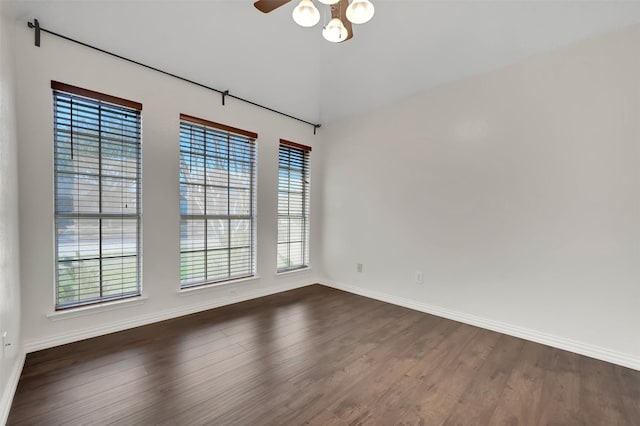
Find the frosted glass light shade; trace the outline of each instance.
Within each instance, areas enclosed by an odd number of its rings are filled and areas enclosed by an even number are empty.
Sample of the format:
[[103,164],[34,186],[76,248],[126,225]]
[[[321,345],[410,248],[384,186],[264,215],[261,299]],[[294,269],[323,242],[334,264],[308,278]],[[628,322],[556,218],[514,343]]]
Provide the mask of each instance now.
[[320,13],[311,0],[301,0],[300,2],[293,11],[292,16],[295,22],[301,26],[306,27],[311,27],[315,25],[319,22],[320,18]]
[[347,19],[354,24],[363,24],[369,21],[374,15],[375,9],[372,3],[368,0],[354,0],[348,7],[346,11]]
[[341,20],[337,18],[333,18],[327,25],[323,30],[322,34],[325,39],[331,42],[335,42],[336,43],[345,40],[348,35],[348,32]]
[[341,0],[319,0],[321,3],[329,5],[338,3]]

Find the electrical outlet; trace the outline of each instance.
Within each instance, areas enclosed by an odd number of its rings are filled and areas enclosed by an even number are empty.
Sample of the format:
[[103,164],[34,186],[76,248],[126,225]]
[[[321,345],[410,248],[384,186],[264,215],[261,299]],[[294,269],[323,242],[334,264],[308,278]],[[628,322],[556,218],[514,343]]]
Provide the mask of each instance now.
[[5,330],[2,334],[2,359],[6,358],[5,357],[5,354],[9,349],[11,345],[11,342],[9,341],[8,334]]
[[423,284],[423,272],[421,271],[416,271],[415,274],[415,280],[416,284],[420,284],[419,285]]
[[357,266],[357,272],[362,273],[363,271],[363,265],[362,263],[358,263]]

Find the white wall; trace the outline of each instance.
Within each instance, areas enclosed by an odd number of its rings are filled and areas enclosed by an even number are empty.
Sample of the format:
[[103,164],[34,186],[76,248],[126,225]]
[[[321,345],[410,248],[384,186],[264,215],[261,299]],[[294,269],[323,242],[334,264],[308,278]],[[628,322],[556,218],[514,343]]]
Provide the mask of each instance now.
[[[640,368],[640,26],[636,26],[528,60],[482,76],[457,82],[325,127],[325,200],[323,218],[325,272],[336,286],[543,341]],[[424,285],[415,284],[415,270],[424,271]],[[356,263],[364,263],[364,272],[356,273]]]
[[[320,137],[314,136],[312,127],[228,98],[224,108],[219,95],[172,78],[44,34],[40,49],[33,45],[33,33],[22,21],[16,24],[19,155],[22,274],[22,321],[25,346],[28,351],[190,312],[316,282],[320,268],[317,219],[319,210],[320,181],[312,172],[311,205],[311,270],[276,277],[277,146],[281,137],[312,146],[312,169],[322,169]],[[52,93],[50,87],[51,79],[143,103],[143,293],[148,299],[141,305],[125,305],[115,310],[99,311],[80,317],[47,317],[54,310],[54,263]],[[257,280],[226,285],[207,290],[178,294],[179,280],[179,113],[185,113],[258,133],[258,213]]]
[[0,334],[7,332],[9,346],[3,348],[0,342],[0,424],[3,424],[6,418],[22,363],[23,355],[20,345],[20,279],[18,209],[18,191],[17,148],[15,105],[14,55],[13,20],[11,5],[0,0],[0,173]]

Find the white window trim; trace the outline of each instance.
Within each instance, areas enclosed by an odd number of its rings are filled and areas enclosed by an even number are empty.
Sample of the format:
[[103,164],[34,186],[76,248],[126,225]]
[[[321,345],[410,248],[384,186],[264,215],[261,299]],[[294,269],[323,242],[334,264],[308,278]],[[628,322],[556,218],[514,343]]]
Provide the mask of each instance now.
[[177,294],[184,296],[202,292],[212,291],[212,290],[234,284],[245,282],[249,282],[259,280],[261,276],[255,275],[254,276],[236,279],[229,280],[220,282],[215,282],[207,284],[206,283],[184,288],[180,288],[177,290]]
[[277,277],[285,276],[298,273],[310,271],[312,268],[309,264],[308,266],[304,266],[293,269],[280,272],[276,271],[273,275]]
[[46,317],[54,321],[97,314],[98,313],[136,306],[144,304],[148,299],[148,297],[144,295],[139,296],[93,304],[89,305],[70,308],[63,310],[47,312]]

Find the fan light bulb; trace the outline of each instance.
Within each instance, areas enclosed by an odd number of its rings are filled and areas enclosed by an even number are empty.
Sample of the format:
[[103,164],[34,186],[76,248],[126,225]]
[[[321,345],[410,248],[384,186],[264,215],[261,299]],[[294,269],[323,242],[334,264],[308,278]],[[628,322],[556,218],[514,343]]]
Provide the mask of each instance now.
[[320,13],[311,0],[301,0],[297,7],[293,11],[292,15],[295,22],[301,26],[306,27],[311,27],[315,25],[319,22],[320,18]]
[[369,21],[373,17],[375,9],[372,3],[368,0],[353,0],[351,4],[347,7],[346,13],[347,19],[354,24],[363,24]]
[[322,34],[326,40],[337,43],[342,41],[346,39],[348,32],[341,20],[337,18],[333,18],[327,25],[323,30]]
[[339,2],[341,0],[319,0],[321,3],[329,5],[335,4]]

